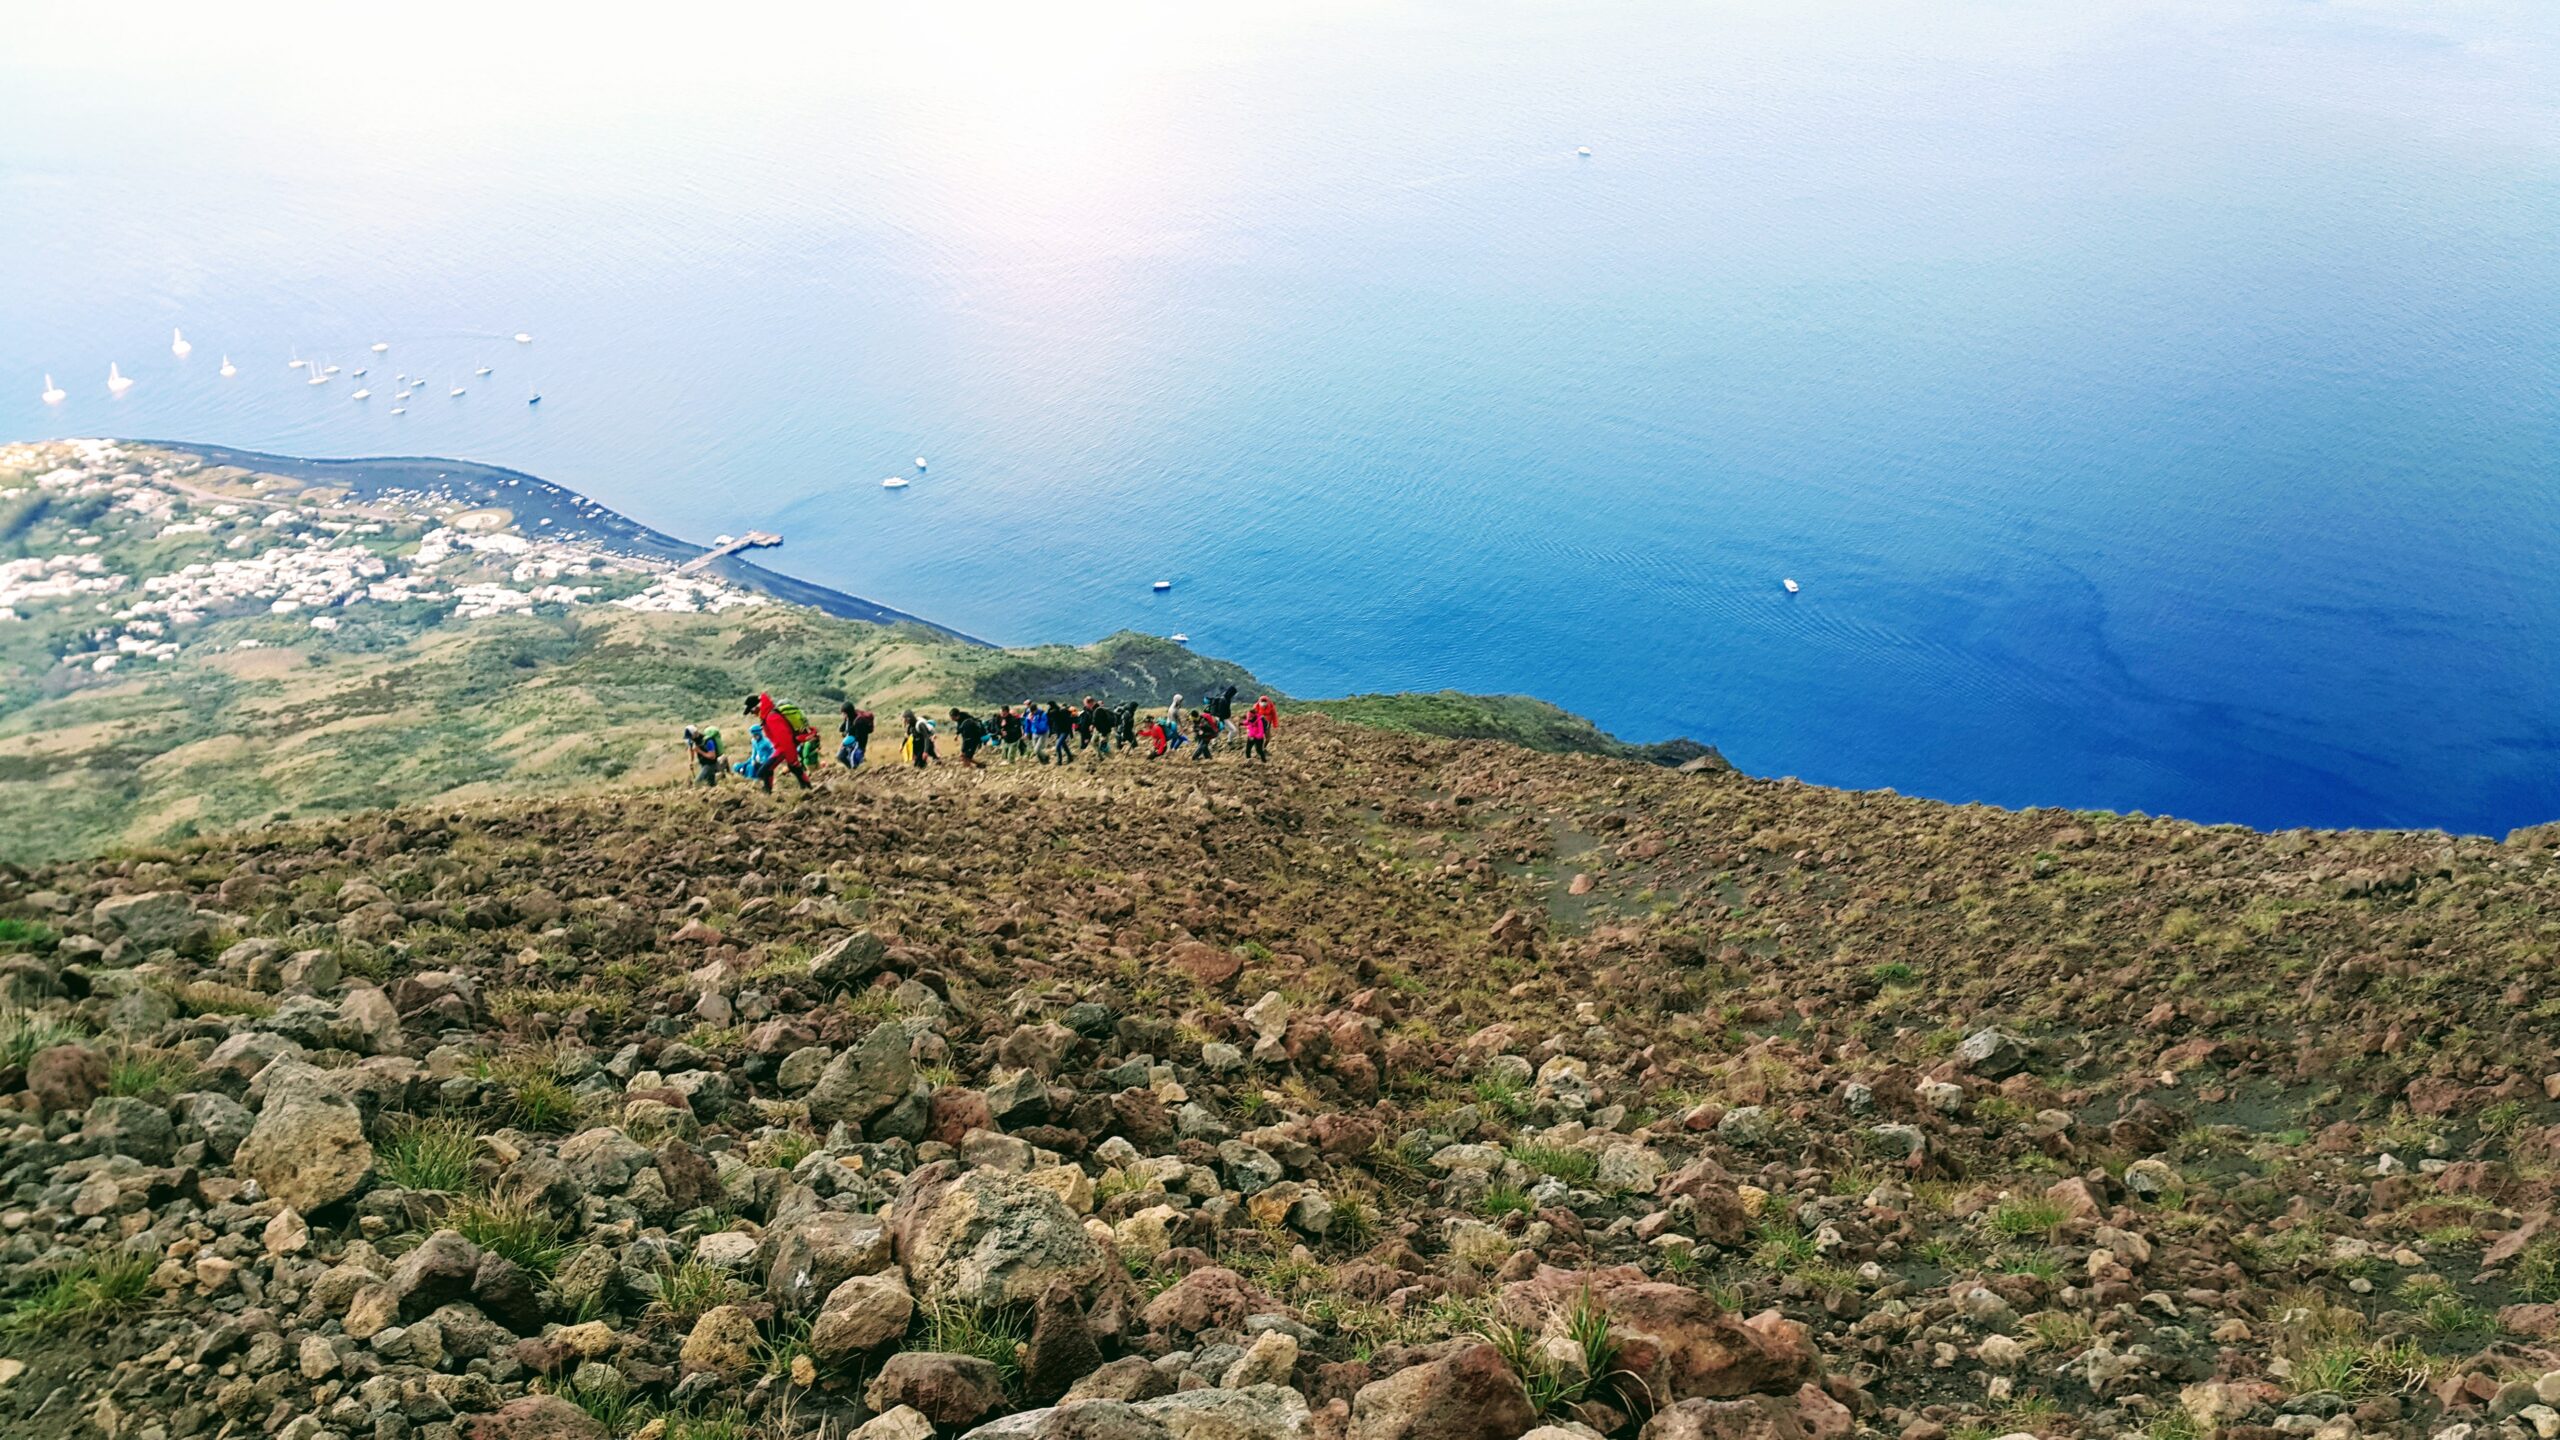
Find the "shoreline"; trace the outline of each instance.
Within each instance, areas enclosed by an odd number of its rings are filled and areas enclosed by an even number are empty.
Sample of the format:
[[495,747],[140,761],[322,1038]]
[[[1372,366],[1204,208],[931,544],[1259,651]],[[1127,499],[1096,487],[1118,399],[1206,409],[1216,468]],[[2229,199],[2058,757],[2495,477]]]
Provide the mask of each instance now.
[[[713,548],[659,532],[577,491],[524,472],[474,461],[428,456],[384,456],[318,459],[194,442],[136,439],[122,442],[195,457],[205,463],[280,475],[299,480],[343,484],[359,500],[373,500],[391,492],[444,491],[463,501],[513,511],[521,530],[596,543],[672,564],[692,563]],[[858,596],[776,572],[735,554],[704,564],[699,572],[787,603],[805,606],[835,617],[878,624],[919,626],[971,645],[992,648],[992,642]]]

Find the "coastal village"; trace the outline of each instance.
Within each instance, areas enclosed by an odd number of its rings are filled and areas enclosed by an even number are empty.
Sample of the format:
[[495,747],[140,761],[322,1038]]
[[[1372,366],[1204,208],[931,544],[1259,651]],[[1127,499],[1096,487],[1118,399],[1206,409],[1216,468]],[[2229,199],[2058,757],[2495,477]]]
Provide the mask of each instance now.
[[279,642],[275,626],[243,634],[215,622],[259,617],[329,633],[370,608],[416,622],[480,619],[552,606],[612,605],[643,612],[712,613],[770,603],[767,596],[660,559],[614,549],[587,535],[554,534],[547,518],[526,533],[510,510],[447,496],[394,490],[357,501],[340,489],[204,463],[184,453],[97,440],[0,447],[0,540],[44,536],[28,555],[0,561],[0,626],[41,630],[64,669],[104,674],[124,665],[170,660],[191,645],[254,649]]

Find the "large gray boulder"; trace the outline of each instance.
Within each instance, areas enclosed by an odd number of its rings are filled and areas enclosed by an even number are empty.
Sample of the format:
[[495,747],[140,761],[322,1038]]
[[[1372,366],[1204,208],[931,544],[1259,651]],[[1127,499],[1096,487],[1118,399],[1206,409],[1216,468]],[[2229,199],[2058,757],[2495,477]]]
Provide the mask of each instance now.
[[873,1215],[827,1210],[790,1223],[776,1235],[766,1275],[766,1297],[788,1311],[804,1313],[830,1295],[849,1278],[880,1273],[894,1265],[892,1240],[885,1222]]
[[834,942],[814,957],[810,966],[810,978],[820,985],[835,989],[849,989],[867,980],[881,969],[885,959],[885,945],[869,931],[861,931]]
[[917,1292],[928,1302],[992,1306],[1028,1305],[1061,1280],[1087,1292],[1104,1272],[1106,1254],[1056,1192],[1017,1177],[990,1171],[961,1172],[949,1161],[937,1161],[910,1174],[889,1217],[899,1255]]
[[910,1041],[903,1027],[892,1021],[877,1025],[863,1040],[831,1060],[806,1097],[812,1119],[823,1127],[841,1122],[858,1126],[906,1098],[915,1085],[916,1073],[909,1051]]
[[198,910],[190,896],[180,891],[156,891],[139,894],[114,896],[98,902],[93,915],[98,929],[120,935],[134,945],[147,949],[166,947],[184,950],[195,948],[211,937],[217,925],[214,917]]

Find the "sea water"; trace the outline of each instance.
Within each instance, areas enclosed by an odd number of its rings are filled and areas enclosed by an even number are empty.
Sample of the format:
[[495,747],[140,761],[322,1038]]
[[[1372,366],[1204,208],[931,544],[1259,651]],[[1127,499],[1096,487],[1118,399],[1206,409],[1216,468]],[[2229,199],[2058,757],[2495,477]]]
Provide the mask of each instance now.
[[[2379,823],[2490,831],[2560,816],[2560,10],[2538,0],[1550,3],[856,6],[771,19],[686,8],[462,4],[427,7],[21,6],[0,38],[0,436],[165,436],[303,454],[458,455],[536,472],[675,534],[782,532],[774,566],[1005,643],[1179,632],[1297,694],[1444,687],[1539,694],[1635,739],[1694,735],[1753,771],[1966,800],[2134,809],[2265,825]],[[293,354],[342,367],[311,387]]]

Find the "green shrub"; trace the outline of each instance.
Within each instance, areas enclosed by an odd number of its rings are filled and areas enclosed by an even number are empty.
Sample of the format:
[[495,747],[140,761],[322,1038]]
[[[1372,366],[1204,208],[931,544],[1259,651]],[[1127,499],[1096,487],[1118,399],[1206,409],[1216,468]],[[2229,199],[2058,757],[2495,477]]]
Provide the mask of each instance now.
[[40,922],[0,916],[0,951],[50,949],[58,938],[52,929]]

